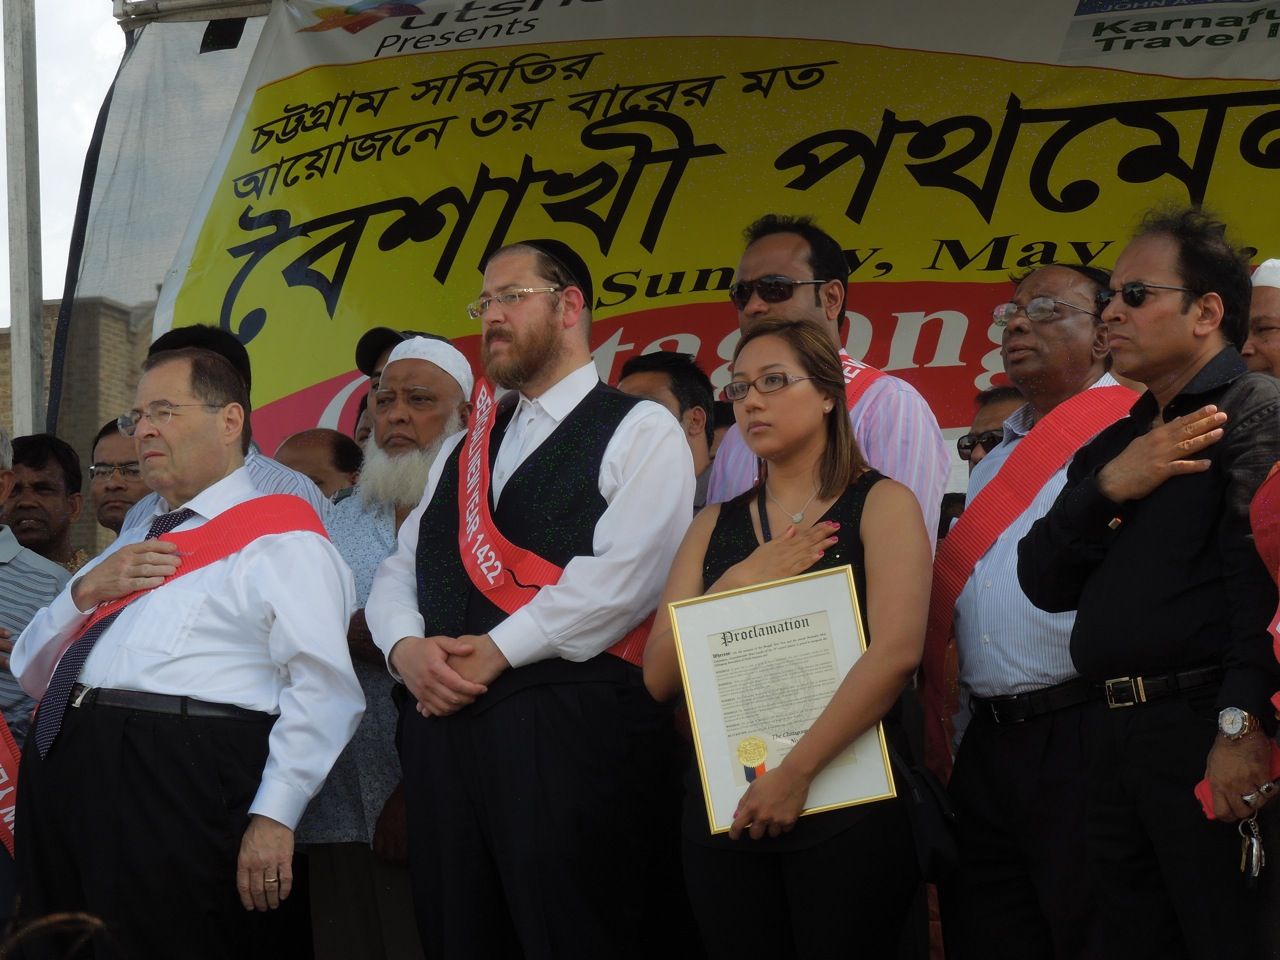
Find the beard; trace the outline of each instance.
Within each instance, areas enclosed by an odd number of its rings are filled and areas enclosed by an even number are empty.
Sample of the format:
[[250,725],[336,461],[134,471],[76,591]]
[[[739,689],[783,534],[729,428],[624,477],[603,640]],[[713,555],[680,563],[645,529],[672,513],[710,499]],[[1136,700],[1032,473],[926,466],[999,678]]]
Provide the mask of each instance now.
[[[520,390],[555,362],[560,350],[559,339],[558,310],[550,309],[540,319],[531,319],[519,335],[510,327],[487,329],[482,340],[481,359],[487,375],[500,386],[507,389]],[[488,346],[495,341],[508,343],[506,354],[502,359],[493,358]]]
[[363,448],[364,458],[356,490],[363,503],[369,507],[413,508],[420,502],[425,489],[429,472],[439,453],[446,438],[463,429],[461,416],[455,411],[446,423],[440,435],[427,447],[410,450],[393,456],[377,446],[372,435],[366,440]]

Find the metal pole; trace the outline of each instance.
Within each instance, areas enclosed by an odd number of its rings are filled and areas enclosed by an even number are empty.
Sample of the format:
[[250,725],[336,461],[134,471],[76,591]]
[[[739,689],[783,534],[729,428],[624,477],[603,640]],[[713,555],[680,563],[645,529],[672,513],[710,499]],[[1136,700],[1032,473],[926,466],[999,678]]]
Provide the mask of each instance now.
[[30,434],[44,429],[45,411],[40,224],[40,207],[34,0],[2,0],[3,38],[10,282],[12,401],[14,435]]

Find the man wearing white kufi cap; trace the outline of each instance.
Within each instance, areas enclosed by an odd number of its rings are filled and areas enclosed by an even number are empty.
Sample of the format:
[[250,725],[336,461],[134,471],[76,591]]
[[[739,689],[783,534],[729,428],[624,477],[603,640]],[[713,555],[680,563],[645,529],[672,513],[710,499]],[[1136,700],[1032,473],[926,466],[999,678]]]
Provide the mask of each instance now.
[[1248,338],[1241,352],[1250,371],[1268,373],[1274,376],[1280,376],[1280,259],[1269,259],[1257,267],[1252,276],[1252,292],[1250,308]]
[[357,607],[348,632],[351,655],[368,705],[365,718],[300,825],[298,837],[310,854],[315,957],[360,960],[421,956],[409,890],[401,771],[394,745],[397,712],[392,699],[393,682],[380,651],[372,643],[363,614],[375,569],[395,549],[397,529],[422,496],[430,469],[446,438],[467,427],[473,378],[470,362],[447,340],[431,336],[411,336],[396,344],[382,367],[380,382],[369,398],[374,430],[363,446],[364,464],[353,494],[334,505],[325,527],[355,576]]

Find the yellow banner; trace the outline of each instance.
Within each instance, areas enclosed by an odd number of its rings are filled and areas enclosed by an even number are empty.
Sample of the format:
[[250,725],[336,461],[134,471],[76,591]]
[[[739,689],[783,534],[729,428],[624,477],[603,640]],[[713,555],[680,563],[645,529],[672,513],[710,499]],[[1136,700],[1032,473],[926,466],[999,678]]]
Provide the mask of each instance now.
[[972,396],[1000,368],[990,306],[1007,297],[1009,273],[1050,261],[1112,265],[1141,211],[1158,202],[1203,202],[1226,217],[1238,239],[1274,256],[1280,247],[1274,204],[1280,160],[1280,87],[1270,81],[1186,79],[835,42],[721,37],[659,37],[413,53],[412,47],[353,64],[315,65],[257,89],[210,196],[173,309],[173,324],[217,321],[249,344],[255,367],[256,428],[265,442],[327,419],[346,427],[361,379],[354,371],[353,348],[362,331],[379,324],[474,338],[463,306],[479,293],[484,256],[505,241],[554,236],[579,250],[595,277],[597,363],[608,378],[631,353],[664,346],[696,353],[719,387],[737,334],[727,294],[745,225],[766,212],[811,214],[850,251],[850,352],[917,385],[948,428],[968,423]]

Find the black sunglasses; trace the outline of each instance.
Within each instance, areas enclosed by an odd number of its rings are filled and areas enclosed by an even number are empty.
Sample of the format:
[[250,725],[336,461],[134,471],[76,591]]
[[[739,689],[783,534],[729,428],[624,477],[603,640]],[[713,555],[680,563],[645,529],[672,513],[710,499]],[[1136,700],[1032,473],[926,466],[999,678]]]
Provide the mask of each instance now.
[[791,298],[797,285],[821,285],[830,281],[821,279],[805,280],[797,280],[782,276],[768,276],[755,280],[734,282],[729,291],[729,298],[738,309],[744,309],[754,293],[765,303],[774,304],[786,301]]
[[986,454],[1003,440],[1003,430],[992,430],[979,433],[969,433],[957,439],[957,452],[962,460],[969,461],[976,447],[981,446]]
[[1127,306],[1134,308],[1142,307],[1146,300],[1150,290],[1166,290],[1177,291],[1192,294],[1196,292],[1186,287],[1149,283],[1142,281],[1131,281],[1123,284],[1120,290],[1104,289],[1099,291],[1096,295],[1096,304],[1099,315],[1118,293]]

